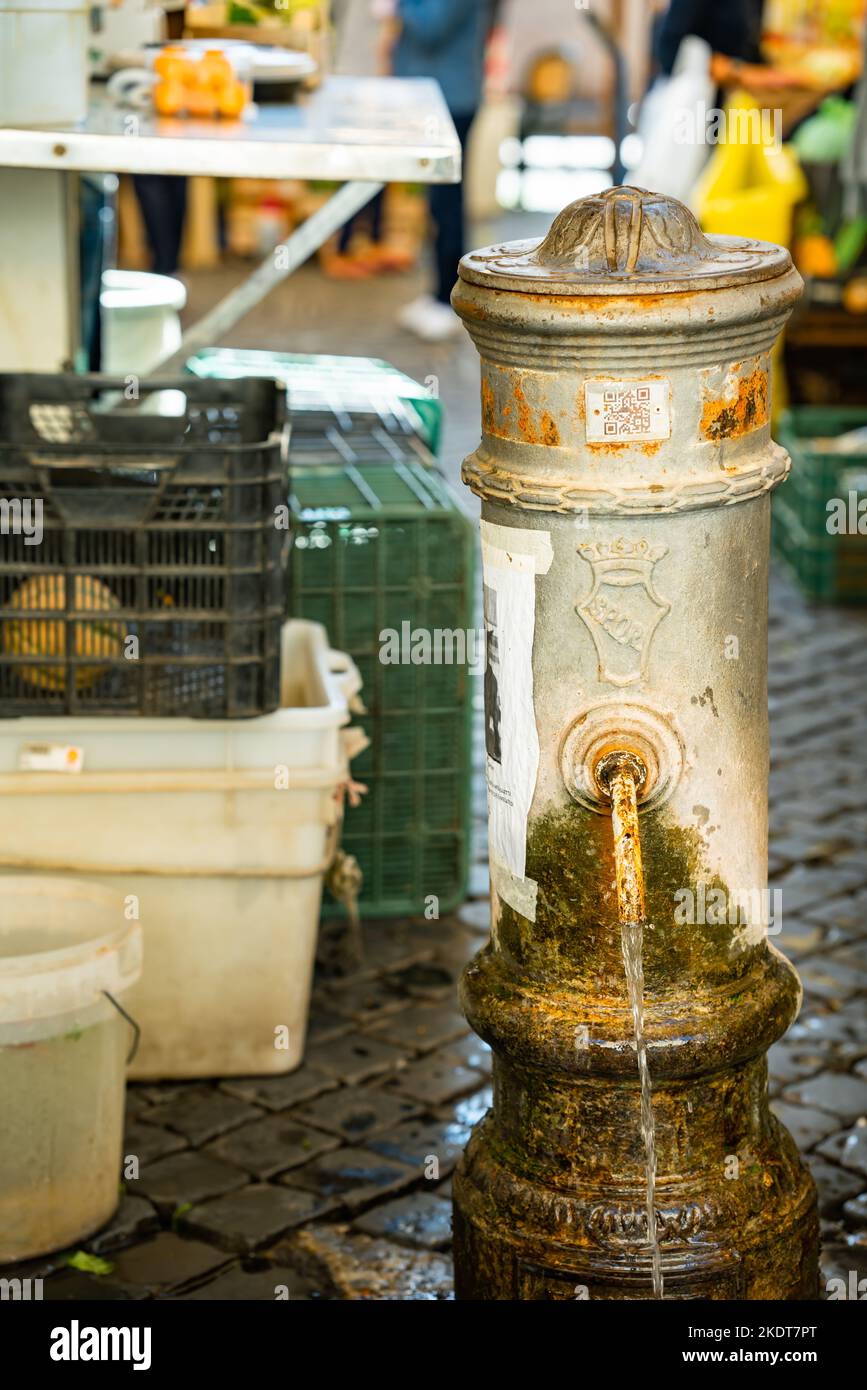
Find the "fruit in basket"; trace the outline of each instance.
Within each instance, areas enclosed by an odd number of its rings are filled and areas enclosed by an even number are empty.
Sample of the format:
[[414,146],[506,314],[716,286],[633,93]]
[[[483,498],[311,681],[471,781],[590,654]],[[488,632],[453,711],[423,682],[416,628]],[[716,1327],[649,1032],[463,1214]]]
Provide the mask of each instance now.
[[181,47],[176,45],[166,45],[154,59],[154,70],[164,80],[183,84],[187,81],[193,66],[192,62],[185,50]]
[[237,118],[243,114],[247,101],[247,94],[244,86],[238,79],[234,79],[221,89],[218,95],[218,109],[221,116],[229,118]]
[[826,89],[841,88],[854,81],[858,74],[858,62],[856,54],[829,47],[819,47],[805,52],[801,57],[798,65],[806,85]]
[[[14,618],[16,611],[66,612],[65,579],[63,575],[36,575],[15,590],[2,610],[3,649],[8,655],[30,658],[29,664],[17,666],[22,679],[40,689],[63,693],[66,687],[66,667],[62,664],[40,664],[33,658],[46,657],[53,658],[64,657],[66,650],[66,621],[43,616]],[[125,623],[104,617],[121,605],[109,587],[91,575],[76,575],[74,585],[74,616],[69,619],[73,627],[72,651],[75,656],[114,661],[123,655]],[[105,672],[106,665],[75,666],[75,689],[81,691],[91,688]]]
[[184,110],[185,102],[185,91],[182,83],[175,79],[165,78],[155,85],[153,97],[155,110],[162,116],[176,116]]
[[188,115],[193,117],[212,118],[216,116],[218,110],[217,95],[206,83],[195,82],[187,86],[184,91],[184,104]]
[[216,48],[205,51],[197,66],[198,70],[197,74],[199,81],[203,83],[219,94],[222,90],[235,80],[235,74],[232,65],[222,50]]

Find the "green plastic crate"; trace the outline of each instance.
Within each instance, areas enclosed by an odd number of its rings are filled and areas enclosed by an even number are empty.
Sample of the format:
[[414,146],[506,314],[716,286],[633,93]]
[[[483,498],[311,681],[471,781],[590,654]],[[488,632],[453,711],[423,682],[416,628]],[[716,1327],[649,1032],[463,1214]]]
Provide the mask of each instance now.
[[268,376],[285,382],[293,416],[310,412],[331,411],[340,423],[342,416],[367,414],[375,419],[386,420],[389,426],[420,438],[434,456],[438,453],[441,435],[442,403],[421,385],[384,360],[364,357],[295,354],[237,349],[205,349],[188,359],[185,369],[201,377]]
[[855,516],[859,502],[867,499],[867,454],[843,455],[821,450],[814,442],[867,426],[867,408],[804,406],[791,408],[782,415],[776,434],[793,459],[789,480],[774,494],[772,535],[775,553],[782,557],[808,596],[817,600],[850,603],[867,603],[867,535],[828,533],[828,501],[841,498],[849,509],[849,493],[854,494]]
[[367,712],[360,720],[372,744],[353,764],[353,775],[370,788],[358,808],[347,811],[342,846],[358,859],[365,877],[360,909],[367,916],[423,913],[430,895],[436,895],[440,914],[451,909],[465,897],[471,820],[471,713],[474,676],[466,665],[385,665],[380,660],[380,633],[387,628],[470,629],[474,618],[474,528],[434,469],[413,463],[293,467],[291,486],[294,540],[290,566],[290,607],[293,615],[323,623],[334,646],[350,654],[360,669]]

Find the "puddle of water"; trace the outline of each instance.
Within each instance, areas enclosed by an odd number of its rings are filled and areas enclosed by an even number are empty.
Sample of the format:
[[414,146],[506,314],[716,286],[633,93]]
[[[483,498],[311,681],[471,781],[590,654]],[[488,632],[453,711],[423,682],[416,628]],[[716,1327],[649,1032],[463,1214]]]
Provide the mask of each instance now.
[[661,1258],[655,1210],[656,1166],[655,1123],[652,1105],[652,1087],[644,1035],[644,996],[643,941],[644,929],[641,923],[623,923],[621,927],[621,948],[625,968],[640,1083],[641,1105],[641,1130],[645,1153],[646,1205],[648,1240],[651,1252],[653,1297],[663,1300],[664,1292]]

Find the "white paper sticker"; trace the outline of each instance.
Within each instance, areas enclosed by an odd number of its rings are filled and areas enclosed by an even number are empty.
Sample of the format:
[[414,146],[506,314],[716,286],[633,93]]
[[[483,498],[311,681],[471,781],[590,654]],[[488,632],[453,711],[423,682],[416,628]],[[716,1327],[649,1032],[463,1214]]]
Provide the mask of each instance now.
[[663,440],[670,437],[670,389],[668,379],[640,381],[619,381],[609,380],[589,381],[585,383],[585,403],[586,437],[588,442],[645,441]]
[[78,773],[83,769],[83,748],[71,745],[36,743],[22,744],[19,755],[19,770],[29,771]]
[[548,569],[552,556],[549,533],[492,525],[482,520],[483,587],[486,640],[485,697],[485,737],[489,816],[490,859],[506,871],[498,888],[501,896],[526,915],[529,903],[535,911],[535,887],[525,881],[527,820],[535,789],[540,753],[534,710],[532,657],[535,619],[535,575]]

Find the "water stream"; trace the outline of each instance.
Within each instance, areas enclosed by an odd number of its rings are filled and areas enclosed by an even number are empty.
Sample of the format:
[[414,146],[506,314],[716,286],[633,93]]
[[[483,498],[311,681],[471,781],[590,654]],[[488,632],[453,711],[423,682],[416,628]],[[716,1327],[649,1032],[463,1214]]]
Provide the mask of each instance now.
[[643,946],[644,926],[640,923],[622,923],[621,928],[621,948],[626,974],[640,1084],[641,1102],[641,1130],[645,1153],[646,1199],[646,1212],[648,1241],[651,1252],[653,1297],[661,1300],[664,1295],[661,1257],[655,1211],[656,1168],[655,1124],[652,1103],[652,1087],[644,1035],[644,991]]

